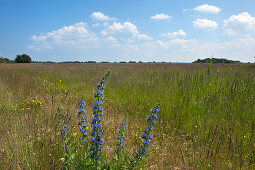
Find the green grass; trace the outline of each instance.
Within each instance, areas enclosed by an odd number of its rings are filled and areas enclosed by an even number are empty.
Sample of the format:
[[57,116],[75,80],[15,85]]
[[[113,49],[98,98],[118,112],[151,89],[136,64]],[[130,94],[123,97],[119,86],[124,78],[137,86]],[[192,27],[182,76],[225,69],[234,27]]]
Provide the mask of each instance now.
[[[255,163],[255,73],[255,64],[213,64],[211,69],[208,69],[209,64],[0,64],[0,169],[52,169],[61,168],[60,160],[64,154],[63,142],[60,136],[60,128],[56,116],[60,107],[69,116],[73,132],[77,131],[77,120],[78,102],[83,95],[87,104],[87,109],[91,114],[91,106],[94,102],[93,94],[97,83],[107,70],[111,70],[112,74],[106,85],[104,108],[105,112],[104,119],[104,151],[106,158],[111,158],[115,144],[116,130],[120,125],[123,118],[127,118],[127,148],[131,153],[135,148],[136,139],[141,136],[146,120],[146,116],[152,106],[160,102],[159,120],[156,125],[153,143],[148,151],[150,156],[140,165],[146,169],[186,169],[190,168],[201,169],[225,169],[232,168],[255,169]],[[34,107],[31,100],[42,101],[42,107]],[[32,108],[22,110],[24,104],[28,102],[27,106]]]

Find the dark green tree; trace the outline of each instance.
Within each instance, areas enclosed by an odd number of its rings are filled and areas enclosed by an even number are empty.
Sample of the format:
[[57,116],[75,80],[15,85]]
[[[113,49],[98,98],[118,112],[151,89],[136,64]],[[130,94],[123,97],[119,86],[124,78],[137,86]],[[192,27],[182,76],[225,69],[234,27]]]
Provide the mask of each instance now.
[[31,57],[26,54],[21,54],[23,55],[17,55],[15,61],[18,63],[31,63],[32,61]]
[[10,62],[12,61],[7,58],[0,57],[0,63],[12,63]]

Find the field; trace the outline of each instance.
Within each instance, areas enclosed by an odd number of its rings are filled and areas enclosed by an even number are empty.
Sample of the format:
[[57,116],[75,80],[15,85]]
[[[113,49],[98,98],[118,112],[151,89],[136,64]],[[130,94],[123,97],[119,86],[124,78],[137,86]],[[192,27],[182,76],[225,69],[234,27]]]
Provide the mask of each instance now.
[[58,169],[62,167],[61,162],[64,152],[64,144],[61,138],[61,129],[57,118],[61,109],[68,117],[73,134],[78,131],[77,120],[78,104],[83,95],[86,102],[86,109],[91,118],[92,106],[95,101],[93,94],[96,90],[97,83],[107,70],[111,70],[112,74],[107,82],[104,94],[105,100],[103,105],[104,111],[103,122],[104,136],[104,143],[103,152],[108,160],[113,157],[113,150],[116,144],[116,132],[125,117],[127,130],[125,149],[131,152],[136,149],[136,143],[141,136],[146,125],[146,118],[151,109],[160,102],[160,110],[158,114],[158,121],[154,129],[153,139],[148,150],[148,157],[138,166],[147,169],[255,169],[255,64],[213,64],[210,68],[210,64],[170,64],[164,63],[138,64],[107,64],[0,64],[0,169]]

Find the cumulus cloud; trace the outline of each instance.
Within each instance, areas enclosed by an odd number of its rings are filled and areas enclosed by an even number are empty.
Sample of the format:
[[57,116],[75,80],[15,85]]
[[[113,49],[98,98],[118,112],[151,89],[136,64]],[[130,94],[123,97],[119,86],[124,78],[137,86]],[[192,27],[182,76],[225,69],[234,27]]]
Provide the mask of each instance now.
[[171,16],[167,15],[162,13],[163,14],[157,14],[153,16],[150,17],[150,19],[157,20],[167,20],[171,19]]
[[134,38],[138,38],[140,40],[152,40],[152,37],[149,36],[145,34],[134,34],[133,36]]
[[233,15],[231,16],[226,20],[224,20],[224,27],[226,27],[232,29],[236,29],[240,30],[247,29],[254,29],[255,27],[255,17],[252,17],[248,12],[244,12],[237,15]]
[[115,38],[111,36],[107,37],[108,42],[109,41],[116,42],[117,41],[116,38]]
[[245,62],[251,61],[253,59],[254,53],[255,39],[249,37],[244,38],[237,38],[230,41],[212,42],[207,42],[194,39],[182,39],[178,38],[165,41],[160,40],[156,41],[146,42],[145,46],[146,46],[147,50],[143,50],[149,54],[147,55],[156,56],[165,56],[160,59],[161,61],[166,60],[177,59],[173,61],[190,62],[195,60],[198,58],[202,58],[211,57],[212,53],[216,57],[221,57],[234,60],[239,60]]
[[244,12],[237,15],[233,15],[228,18],[229,19],[224,20],[224,30],[223,35],[235,36],[239,36],[247,34],[250,31],[255,30],[255,17],[252,17],[248,12]]
[[135,34],[138,33],[137,27],[133,24],[130,22],[125,22],[122,24],[118,22],[114,22],[113,24],[108,27],[110,31],[115,32],[120,32],[127,31]]
[[203,29],[208,31],[216,29],[218,26],[218,24],[214,21],[206,19],[198,19],[194,21],[193,22],[193,26],[196,28]]
[[116,20],[116,18],[111,17],[107,16],[104,14],[100,12],[94,12],[91,14],[91,18],[94,20],[105,21],[109,21]]
[[138,29],[137,29],[136,25],[135,25],[130,22],[126,22],[122,23],[118,22],[114,22],[113,24],[108,26],[106,30],[102,30],[101,33],[103,35],[114,34],[118,32],[122,32],[122,33],[124,32],[131,33],[133,38],[137,38],[141,40],[151,40],[153,39],[149,36],[148,35],[139,33]]
[[100,23],[96,23],[92,25],[93,28],[98,27],[102,26],[101,25]]
[[186,36],[186,33],[182,30],[178,30],[177,32],[169,33],[165,33],[160,35],[162,36],[170,38],[176,38],[174,37],[184,36],[182,37]]
[[[29,45],[28,48],[30,49],[35,48],[33,49],[44,48],[50,49],[52,45],[75,45],[83,43],[96,41],[98,40],[97,36],[93,33],[88,31],[87,26],[87,24],[83,22],[80,22],[73,25],[67,26],[65,26],[57,30],[52,31],[45,34],[31,36],[31,39],[36,43],[33,45]],[[40,45],[40,47],[37,46]]]
[[198,7],[194,8],[194,10],[199,12],[206,13],[211,13],[216,14],[220,12],[221,10],[222,9],[216,6],[205,4],[204,5],[196,6]]

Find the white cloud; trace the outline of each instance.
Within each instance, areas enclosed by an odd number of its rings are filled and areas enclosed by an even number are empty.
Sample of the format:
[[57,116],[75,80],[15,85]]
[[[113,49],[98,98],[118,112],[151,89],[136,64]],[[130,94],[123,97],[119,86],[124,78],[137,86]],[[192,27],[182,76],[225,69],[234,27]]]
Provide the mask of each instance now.
[[253,58],[254,54],[255,39],[249,37],[244,38],[237,38],[230,41],[214,42],[207,42],[201,41],[194,39],[186,39],[188,40],[178,38],[167,41],[159,41],[161,40],[148,42],[145,43],[146,49],[145,47],[144,54],[146,51],[148,55],[153,56],[164,56],[159,60],[163,61],[164,60],[168,61],[170,60],[174,61],[189,62],[196,60],[198,58],[204,58],[213,56],[217,58],[224,58],[246,62],[254,60]]
[[87,28],[87,24],[83,22],[80,22],[73,25],[63,27],[58,30],[55,30],[46,34],[36,35],[31,36],[31,39],[34,40],[35,44],[34,45],[30,45],[26,48],[33,49],[38,49],[42,48],[51,49],[53,44],[54,45],[75,45],[83,43],[93,42],[98,40],[97,36],[93,33],[88,31]]
[[91,18],[94,20],[105,21],[109,21],[116,20],[116,18],[111,17],[107,16],[100,12],[94,12],[91,14]]
[[182,12],[184,12],[188,11],[188,9],[182,9]]
[[193,9],[196,11],[197,11],[205,13],[211,13],[216,14],[220,12],[221,11],[221,7],[220,9],[219,7],[206,4],[198,6],[197,7]]
[[244,12],[237,15],[234,15],[230,16],[230,18],[226,20],[224,20],[224,27],[226,27],[232,29],[242,30],[253,29],[255,28],[255,17],[252,17],[248,12]]
[[106,35],[108,34],[106,30],[102,30],[100,33],[105,36]]
[[193,22],[193,26],[196,28],[203,29],[207,30],[207,31],[216,29],[218,26],[218,24],[214,21],[206,19],[198,19],[194,21]]
[[130,22],[125,22],[122,24],[118,22],[119,23],[115,22],[113,24],[108,27],[110,31],[116,32],[120,32],[127,31],[135,34],[138,33],[137,27],[133,24]]
[[145,34],[140,34],[136,26],[137,25],[135,25],[130,22],[124,22],[123,24],[119,22],[114,22],[111,26],[110,24],[106,30],[102,30],[101,33],[102,35],[113,34],[114,34],[118,32],[124,33],[123,32],[131,33],[133,38],[137,38],[141,40],[151,40],[153,39],[149,36]]
[[135,37],[141,40],[152,40],[152,37],[149,36],[145,34],[134,34],[134,38]]
[[171,19],[171,16],[164,14],[157,14],[155,15],[150,17],[150,19],[157,20],[162,20]]
[[160,35],[163,36],[171,38],[174,38],[180,36],[186,36],[186,34],[183,30],[178,30],[177,32],[169,33],[165,33]]
[[113,36],[109,36],[106,38],[108,41],[115,42],[117,41],[116,38],[112,37]]
[[100,23],[96,23],[92,25],[93,28],[98,27],[102,26],[101,25]]
[[238,36],[241,35],[237,32],[231,29],[225,29],[222,34],[225,35],[234,36]]
[[255,17],[252,17],[248,12],[244,12],[237,15],[233,15],[231,16],[226,20],[224,20],[224,25],[225,31],[224,29],[223,35],[236,36],[246,35],[250,33],[250,31],[255,30]]

